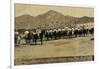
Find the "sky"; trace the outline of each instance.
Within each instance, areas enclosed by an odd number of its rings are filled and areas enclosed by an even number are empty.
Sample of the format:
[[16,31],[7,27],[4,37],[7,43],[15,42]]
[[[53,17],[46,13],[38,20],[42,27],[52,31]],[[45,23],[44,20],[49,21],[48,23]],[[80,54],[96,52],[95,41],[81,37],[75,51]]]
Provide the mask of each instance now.
[[41,14],[45,13],[50,10],[53,10],[63,14],[63,15],[67,15],[77,17],[81,17],[85,16],[94,17],[94,8],[80,7],[73,7],[69,6],[71,7],[67,6],[54,6],[46,5],[42,5],[28,4],[21,4],[15,3],[14,8],[14,13],[15,17],[23,15],[26,15],[37,16]]

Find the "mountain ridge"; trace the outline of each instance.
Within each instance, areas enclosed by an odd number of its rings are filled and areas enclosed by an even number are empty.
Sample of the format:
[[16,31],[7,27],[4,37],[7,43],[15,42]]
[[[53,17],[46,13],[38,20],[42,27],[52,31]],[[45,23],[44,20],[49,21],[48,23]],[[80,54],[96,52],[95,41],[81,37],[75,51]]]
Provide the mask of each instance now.
[[40,27],[38,26],[50,28],[61,27],[67,26],[68,24],[72,25],[70,24],[79,24],[91,22],[94,22],[94,17],[82,16],[84,17],[75,17],[67,15],[67,16],[64,15],[58,12],[53,10],[50,10],[45,13],[37,16],[28,15],[28,14],[16,17],[15,18],[15,29],[22,29],[31,28],[29,29]]

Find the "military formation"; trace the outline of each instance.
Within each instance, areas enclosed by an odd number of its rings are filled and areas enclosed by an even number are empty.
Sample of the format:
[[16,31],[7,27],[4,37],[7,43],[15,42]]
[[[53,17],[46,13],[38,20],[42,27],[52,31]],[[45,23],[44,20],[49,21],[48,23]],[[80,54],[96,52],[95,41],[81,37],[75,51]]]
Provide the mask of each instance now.
[[24,40],[25,42],[24,43],[25,45],[30,44],[34,45],[41,44],[42,45],[44,41],[56,40],[66,38],[67,39],[80,37],[84,37],[92,35],[93,37],[94,32],[94,28],[87,28],[83,27],[77,28],[78,27],[72,28],[67,27],[63,28],[60,28],[46,29],[37,28],[37,29],[26,30],[22,32],[20,32],[16,30],[15,33],[15,38],[14,36],[15,40],[15,46],[17,47],[21,45],[22,44],[24,44],[20,41]]

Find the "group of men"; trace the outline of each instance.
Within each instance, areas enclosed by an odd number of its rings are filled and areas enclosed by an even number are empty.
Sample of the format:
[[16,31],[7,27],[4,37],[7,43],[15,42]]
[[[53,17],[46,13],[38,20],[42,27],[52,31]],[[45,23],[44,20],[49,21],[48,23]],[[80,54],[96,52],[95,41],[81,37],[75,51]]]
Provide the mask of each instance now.
[[[94,28],[70,28],[66,27],[64,28],[60,29],[62,28],[55,29],[57,28],[51,29],[39,29],[29,30],[23,31],[25,32],[20,33],[17,31],[15,31],[15,46],[20,46],[20,43],[21,39],[24,39],[26,44],[33,44],[37,45],[37,42],[41,42],[41,46],[43,43],[43,41],[55,40],[63,38],[67,38],[80,37],[84,37],[89,35],[89,34],[93,35],[94,31]],[[23,35],[21,34],[23,33]]]

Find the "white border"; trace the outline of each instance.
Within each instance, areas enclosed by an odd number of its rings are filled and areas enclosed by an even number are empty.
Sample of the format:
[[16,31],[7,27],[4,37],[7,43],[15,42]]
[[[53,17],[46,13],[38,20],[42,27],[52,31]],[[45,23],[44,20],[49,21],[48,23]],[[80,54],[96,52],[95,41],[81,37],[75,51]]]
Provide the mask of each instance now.
[[10,32],[11,30],[10,35],[11,35],[10,38],[11,39],[10,42],[10,51],[11,55],[10,53],[11,57],[10,55],[10,62],[11,60],[10,64],[10,68],[14,69],[12,68],[14,68],[14,1],[13,0],[9,0],[11,1],[10,4],[11,2],[10,7],[11,7],[10,10],[11,8],[10,13],[11,18],[10,27]]
[[[56,4],[59,5],[63,5],[65,6],[66,5],[67,7],[69,2],[69,5],[85,6],[86,5],[90,7],[91,7],[91,6],[96,8],[95,11],[95,63],[92,63],[92,62],[88,64],[86,62],[80,63],[63,63],[59,64],[61,63],[55,64],[48,64],[36,65],[32,65],[20,66],[12,67],[12,69],[90,69],[88,68],[93,69],[100,69],[100,45],[99,47],[100,43],[100,30],[99,32],[100,28],[100,4],[99,0],[96,3],[95,0],[36,0],[38,1],[34,0],[28,0],[27,1],[31,1],[35,4],[44,4],[53,5],[51,4],[56,5]],[[10,18],[10,1],[8,0],[1,0],[0,5],[0,33],[1,31],[0,36],[0,69],[9,69],[9,67],[8,67],[10,64],[9,59],[10,61],[10,51],[9,53],[10,49],[10,20],[9,22]],[[26,0],[17,0],[17,2],[19,1],[23,2],[21,1],[26,1]],[[12,13],[12,19],[13,17],[13,11]],[[13,23],[11,26],[13,27]],[[11,33],[13,33],[12,31]]]
[[[83,2],[73,2],[73,1],[69,1],[67,2],[63,0],[64,2],[66,2],[66,3],[62,3],[61,1],[62,1],[62,0],[60,0],[60,2],[59,1],[56,1],[56,0],[52,2],[52,1],[49,0],[44,2],[43,0],[42,2],[38,1],[35,2],[34,0],[15,0],[14,3],[24,3],[24,4],[37,4],[38,5],[39,4],[39,5],[54,5],[54,6],[89,7],[89,8],[95,8],[95,6],[94,5],[90,5],[91,3],[88,2],[88,6],[87,3],[86,3],[85,2],[83,3]],[[41,67],[42,69],[46,69],[46,67],[48,68],[49,65],[49,69],[52,69],[52,68],[54,69],[57,68],[57,69],[61,69],[62,67],[65,67],[66,68],[66,65],[68,65],[68,68],[74,68],[74,67],[78,67],[79,68],[80,66],[84,66],[85,65],[85,66],[90,66],[94,64],[94,62],[75,62],[75,63],[72,62],[72,63],[54,63],[55,64],[19,65],[19,66],[16,66],[14,68],[18,68],[21,69],[24,68],[27,69],[27,68],[35,68],[35,69],[40,69]],[[63,65],[61,67],[58,66]],[[12,58],[14,59],[13,57]],[[70,67],[73,66],[73,67]],[[81,65],[79,66],[79,65]],[[13,48],[13,47],[12,47]],[[78,66],[79,66],[79,67]]]
[[18,3],[31,4],[37,4],[44,5],[48,5],[61,6],[68,6],[81,7],[90,7],[95,8],[95,3],[94,5],[95,1],[91,2],[91,0],[83,1],[85,0],[36,0],[38,1],[34,0],[14,0],[14,3]]
[[1,31],[0,38],[0,69],[5,69],[9,68],[10,64],[10,1],[8,0],[3,0],[1,1],[0,2],[0,33]]

